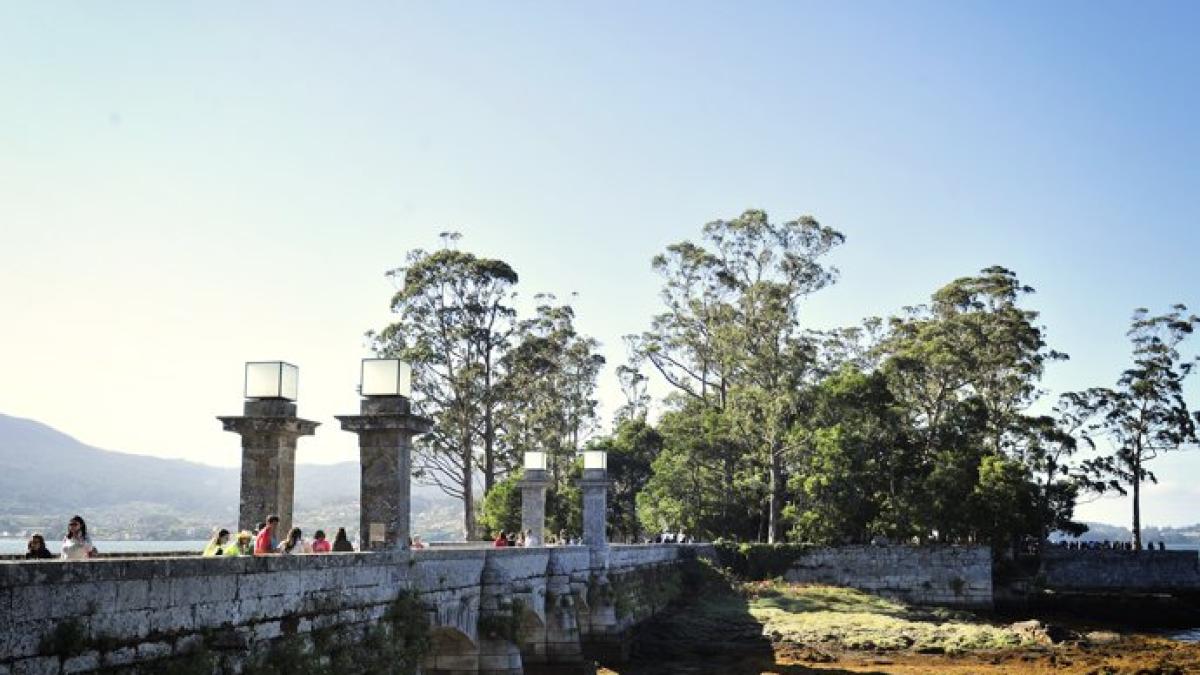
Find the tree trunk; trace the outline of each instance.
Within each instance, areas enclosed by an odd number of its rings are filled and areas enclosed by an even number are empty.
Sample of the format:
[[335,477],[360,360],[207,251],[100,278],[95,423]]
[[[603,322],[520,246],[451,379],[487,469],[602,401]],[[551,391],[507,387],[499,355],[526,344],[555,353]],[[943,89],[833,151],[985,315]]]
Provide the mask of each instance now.
[[780,522],[782,507],[784,486],[782,453],[772,446],[770,462],[770,490],[768,536],[768,543],[777,543],[782,540],[780,532],[781,526]]
[[472,464],[472,454],[468,443],[463,453],[464,465],[462,480],[464,515],[464,525],[465,539],[469,541],[478,537],[474,502],[473,495]]
[[1134,550],[1141,550],[1140,515],[1140,484],[1141,480],[1140,471],[1140,462],[1135,463],[1132,483],[1133,491],[1133,526]]

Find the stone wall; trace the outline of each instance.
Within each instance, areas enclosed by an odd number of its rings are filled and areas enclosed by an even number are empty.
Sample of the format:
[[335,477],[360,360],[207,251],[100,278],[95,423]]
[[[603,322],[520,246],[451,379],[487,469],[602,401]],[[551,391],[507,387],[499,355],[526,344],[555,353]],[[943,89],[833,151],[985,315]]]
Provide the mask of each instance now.
[[1036,584],[1050,590],[1088,592],[1094,591],[1153,592],[1200,591],[1200,553],[1195,551],[1155,550],[1133,551],[1111,550],[1065,550],[1051,547],[1044,552]]
[[822,584],[850,587],[911,603],[979,609],[990,609],[993,605],[992,562],[990,550],[984,546],[846,546],[833,548],[819,548],[805,553],[784,576],[791,582]]
[[43,561],[0,564],[0,673],[70,673],[186,657],[216,644],[235,659],[245,654],[247,646],[289,635],[303,635],[315,629],[334,628],[350,631],[377,623],[406,584],[407,565],[400,565],[393,554],[333,554],[329,555],[216,558],[159,558],[95,560],[75,562]]
[[519,675],[531,669],[557,673],[586,672],[584,656],[623,647],[630,627],[663,608],[679,594],[679,565],[706,547],[657,545],[652,546],[438,549],[402,552],[227,558],[154,558],[0,563],[0,674],[81,672],[155,663],[174,670],[199,653],[233,665],[290,635],[304,638],[332,633],[354,639],[380,623],[400,595],[410,592],[430,623],[431,649],[422,667],[426,675]]

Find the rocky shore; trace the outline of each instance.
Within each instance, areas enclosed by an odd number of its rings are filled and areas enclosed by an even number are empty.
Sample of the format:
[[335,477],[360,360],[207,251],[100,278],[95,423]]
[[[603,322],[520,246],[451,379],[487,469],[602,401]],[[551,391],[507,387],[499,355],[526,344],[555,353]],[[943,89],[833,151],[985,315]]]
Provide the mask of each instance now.
[[1200,673],[1200,646],[1142,633],[1126,632],[1114,625],[1058,615],[1051,620],[1025,619],[936,608],[910,606],[850,589],[769,582],[736,583],[709,571],[705,580],[676,610],[638,629],[633,660],[628,664],[601,664],[604,675],[750,675],[812,673],[1024,673],[1153,674]]

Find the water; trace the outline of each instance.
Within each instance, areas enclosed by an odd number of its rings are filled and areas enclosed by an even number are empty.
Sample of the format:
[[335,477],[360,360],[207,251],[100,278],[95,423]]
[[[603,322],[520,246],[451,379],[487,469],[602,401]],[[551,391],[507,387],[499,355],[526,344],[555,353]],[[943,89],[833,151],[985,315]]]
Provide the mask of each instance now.
[[1177,631],[1167,632],[1165,636],[1171,639],[1185,642],[1200,643],[1200,628],[1194,628]]
[[[149,541],[129,540],[125,541],[109,540],[94,540],[94,544],[101,553],[139,553],[193,551],[198,552],[202,551],[208,541]],[[0,555],[24,554],[27,549],[27,539],[0,538]],[[59,542],[55,540],[49,540],[46,547],[53,553],[57,553],[59,549]]]

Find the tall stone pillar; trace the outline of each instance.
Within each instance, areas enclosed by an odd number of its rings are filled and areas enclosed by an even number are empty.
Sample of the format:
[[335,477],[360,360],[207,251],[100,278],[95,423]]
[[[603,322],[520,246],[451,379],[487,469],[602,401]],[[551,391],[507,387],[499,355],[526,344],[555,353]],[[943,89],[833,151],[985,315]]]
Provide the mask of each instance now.
[[360,527],[360,550],[407,550],[409,546],[412,437],[432,429],[433,421],[411,413],[409,400],[403,396],[369,396],[362,399],[360,416],[337,416],[344,430],[358,434],[361,460]]
[[526,547],[544,546],[545,509],[546,493],[548,482],[547,470],[541,469],[526,469],[523,479],[518,483],[522,491],[522,531],[527,532]]
[[578,484],[582,490],[583,498],[583,544],[591,548],[606,548],[608,544],[606,532],[606,501],[609,482],[606,469],[596,468],[585,468],[581,479]]
[[282,399],[252,399],[245,402],[243,416],[217,417],[223,424],[224,430],[240,434],[242,438],[242,457],[240,499],[238,526],[240,530],[253,531],[256,523],[264,521],[270,513],[280,517],[279,530],[281,540],[292,527],[295,454],[299,437],[313,435],[319,423],[298,418],[296,404]]

